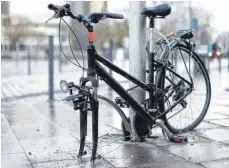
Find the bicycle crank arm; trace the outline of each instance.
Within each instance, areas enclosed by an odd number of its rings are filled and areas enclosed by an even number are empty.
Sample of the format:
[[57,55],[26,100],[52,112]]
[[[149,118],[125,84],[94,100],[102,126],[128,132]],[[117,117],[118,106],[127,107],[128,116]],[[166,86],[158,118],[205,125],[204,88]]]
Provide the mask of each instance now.
[[164,121],[160,119],[158,119],[155,121],[158,126],[162,129],[163,135],[164,135],[166,139],[170,140],[172,142],[176,142],[180,143],[184,142],[188,142],[188,141],[187,137],[183,136],[175,135],[172,134],[164,124]]

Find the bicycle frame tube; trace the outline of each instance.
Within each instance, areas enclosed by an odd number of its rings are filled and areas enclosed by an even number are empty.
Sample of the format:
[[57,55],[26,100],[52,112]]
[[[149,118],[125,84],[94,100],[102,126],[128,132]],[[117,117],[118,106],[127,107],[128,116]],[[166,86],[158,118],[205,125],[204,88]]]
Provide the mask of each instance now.
[[108,60],[97,54],[96,55],[96,60],[103,64],[110,69],[124,77],[130,81],[134,83],[138,86],[147,91],[152,91],[152,90],[149,86],[142,82],[137,79],[123,70],[113,64]]
[[[140,116],[146,120],[153,122],[156,119],[160,117],[161,116],[154,117],[148,114],[136,100],[131,96],[129,94],[109,73],[99,64],[101,63],[113,71],[119,74],[143,89],[149,92],[152,92],[153,88],[150,87],[144,83],[140,81],[126,72],[110,62],[110,61],[104,58],[96,53],[92,46],[90,48],[88,45],[88,57],[94,57],[92,58],[88,58],[88,69],[92,73],[88,73],[88,76],[93,76],[94,78],[96,73],[97,73],[101,79],[105,81],[110,87],[124,99]],[[191,86],[193,85],[188,81],[169,68],[166,69],[183,80]],[[181,99],[180,99],[170,108],[163,112],[163,114],[168,112],[174,108],[180,101],[181,103]],[[190,92],[186,93],[182,98],[185,98]],[[159,65],[162,64],[160,63],[156,61]]]
[[[154,70],[155,64],[154,66],[155,53],[155,49],[153,41],[153,32],[154,24],[154,20],[152,17],[150,20],[149,26],[150,30],[149,34],[150,32],[150,40],[149,38],[150,44],[150,53],[148,57],[148,67],[149,71],[148,76],[148,83],[152,84],[156,83],[154,81]],[[155,92],[153,89],[152,92],[149,92],[149,109],[153,109],[157,108],[155,106]],[[153,116],[155,117],[154,114]]]
[[154,120],[154,118],[148,114],[140,104],[131,96],[129,94],[111,75],[99,64],[101,63],[108,67],[115,72],[125,77],[140,87],[148,91],[149,91],[153,90],[148,86],[135,78],[119,68],[113,64],[109,61],[102,57],[96,54],[95,64],[95,68],[97,73],[100,77],[103,80],[118,94],[137,112],[141,117],[148,121],[153,122]]

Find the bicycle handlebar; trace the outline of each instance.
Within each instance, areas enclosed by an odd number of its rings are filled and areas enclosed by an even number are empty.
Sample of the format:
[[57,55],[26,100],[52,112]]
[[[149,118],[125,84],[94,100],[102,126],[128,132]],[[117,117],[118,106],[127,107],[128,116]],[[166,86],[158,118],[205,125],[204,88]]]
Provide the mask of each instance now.
[[48,7],[48,9],[53,10],[60,10],[58,11],[64,10],[64,7],[62,6],[51,4],[49,4]]
[[101,20],[108,18],[115,19],[122,19],[125,17],[121,14],[113,13],[91,13],[86,16],[85,16],[81,14],[77,15],[78,16],[73,15],[71,11],[70,10],[70,4],[66,4],[62,6],[57,5],[49,4],[48,7],[49,10],[53,10],[57,13],[62,13],[58,16],[61,17],[66,16],[70,16],[70,17],[79,21],[80,22],[82,21],[86,23],[92,22],[93,23],[97,23]]
[[125,17],[121,14],[111,13],[106,13],[107,17],[107,18],[118,19],[123,19]]

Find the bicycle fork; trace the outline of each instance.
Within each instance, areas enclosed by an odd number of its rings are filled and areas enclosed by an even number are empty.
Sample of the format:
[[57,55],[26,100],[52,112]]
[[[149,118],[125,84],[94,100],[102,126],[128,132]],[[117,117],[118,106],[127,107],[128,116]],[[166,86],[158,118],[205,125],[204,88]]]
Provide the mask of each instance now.
[[93,88],[93,95],[90,95],[89,98],[91,106],[92,112],[92,129],[93,127],[92,132],[93,144],[92,149],[91,160],[93,163],[96,158],[96,155],[98,143],[98,115],[99,103],[97,99],[97,88]]
[[[98,143],[98,115],[99,103],[97,99],[97,94],[95,93],[91,94],[89,94],[90,109],[92,112],[92,136],[93,144],[92,149],[91,160],[93,163],[96,158],[96,155]],[[84,150],[86,137],[87,135],[87,110],[89,110],[87,107],[85,110],[84,104],[81,104],[80,107],[80,146],[78,156],[78,158],[82,158],[82,156],[87,154],[86,150],[85,152]],[[93,92],[94,92],[98,89],[94,87]],[[87,101],[87,100],[88,99],[84,100]]]
[[84,104],[81,104],[80,107],[80,147],[78,155],[78,158],[82,158],[82,156],[88,154],[86,153],[88,152],[84,151],[85,141],[87,134],[87,110],[84,110]]

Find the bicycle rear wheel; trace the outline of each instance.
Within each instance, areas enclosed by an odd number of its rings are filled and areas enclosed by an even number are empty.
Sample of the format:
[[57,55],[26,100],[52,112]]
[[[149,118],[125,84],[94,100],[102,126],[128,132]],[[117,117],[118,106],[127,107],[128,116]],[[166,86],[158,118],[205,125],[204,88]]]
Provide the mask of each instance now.
[[[204,118],[207,112],[210,103],[211,95],[211,89],[210,80],[207,72],[199,56],[192,51],[187,47],[183,45],[179,44],[172,48],[172,53],[170,58],[167,59],[174,65],[173,71],[175,72],[191,83],[193,83],[193,88],[190,94],[186,97],[169,112],[162,116],[168,129],[173,133],[177,133],[190,131],[197,127]],[[169,108],[182,97],[186,93],[185,88],[188,88],[188,85],[180,78],[167,70],[163,72],[162,71],[157,73],[158,77],[157,83],[157,87],[163,91],[164,95],[159,101],[159,108],[160,112],[163,112]]]

